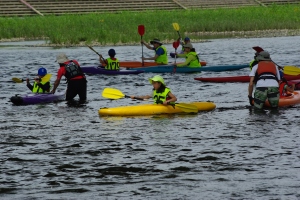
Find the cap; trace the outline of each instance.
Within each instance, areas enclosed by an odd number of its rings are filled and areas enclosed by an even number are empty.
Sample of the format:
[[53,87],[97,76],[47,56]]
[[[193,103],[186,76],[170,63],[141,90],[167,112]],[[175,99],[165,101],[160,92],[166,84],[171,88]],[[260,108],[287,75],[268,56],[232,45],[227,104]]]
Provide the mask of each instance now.
[[152,78],[149,78],[149,81],[152,85],[152,81],[159,82],[163,84],[164,85],[165,85],[164,80],[160,75],[157,75]]

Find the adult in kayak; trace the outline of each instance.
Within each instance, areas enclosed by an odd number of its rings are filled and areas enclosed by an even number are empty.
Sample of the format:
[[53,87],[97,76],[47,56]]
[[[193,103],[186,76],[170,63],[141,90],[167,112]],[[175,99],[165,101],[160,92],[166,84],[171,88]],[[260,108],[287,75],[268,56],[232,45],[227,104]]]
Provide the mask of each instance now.
[[[177,100],[176,96],[172,94],[171,90],[167,87],[166,86],[166,85],[163,78],[159,75],[157,75],[152,78],[149,79],[149,81],[153,86],[153,93],[152,95],[138,96],[137,98],[144,99],[154,98],[154,104],[163,104],[165,105],[170,104],[174,104]],[[136,96],[131,96],[132,99],[134,99],[135,97]]]
[[99,59],[100,63],[104,65],[105,65],[105,69],[108,70],[115,70],[115,71],[119,70],[119,68],[120,64],[118,59],[116,58],[115,57],[116,53],[114,49],[110,49],[108,52],[108,54],[110,57],[111,58],[104,59],[100,53]]
[[185,57],[186,59],[185,63],[175,64],[175,66],[180,67],[182,67],[187,66],[192,68],[201,67],[200,61],[198,56],[193,47],[191,43],[187,43],[189,44],[185,44],[184,47],[185,54],[176,54],[178,58],[179,57]]
[[34,82],[33,85],[31,85],[28,78],[26,79],[27,87],[34,93],[41,93],[50,92],[50,88],[51,86],[49,81],[45,82],[42,81],[42,78],[47,74],[47,70],[43,67],[38,69],[38,73],[37,76],[39,77],[36,77]]
[[[276,65],[271,61],[270,54],[266,51],[262,51],[256,54],[256,59],[259,64],[253,67],[249,75],[250,76],[250,80],[248,88],[248,93],[249,103],[253,106],[258,109],[262,109],[267,98],[272,108],[277,108],[279,101],[279,85],[278,81],[280,80],[280,74],[278,69]],[[252,96],[254,83],[256,87],[254,94],[254,99]],[[254,104],[253,101],[254,100]]]
[[157,64],[164,65],[168,64],[167,50],[165,46],[163,46],[159,39],[154,39],[150,41],[150,44],[154,45],[152,46],[144,42],[146,41],[142,40],[141,43],[145,45],[148,49],[156,51],[155,52],[155,53],[154,57],[152,57],[146,58],[142,57],[143,62],[145,60],[154,60]]
[[57,55],[56,60],[59,64],[60,67],[57,73],[57,78],[54,84],[53,90],[50,92],[54,94],[57,88],[60,83],[62,76],[65,76],[67,80],[67,84],[66,99],[68,101],[72,101],[77,94],[79,95],[80,102],[84,102],[86,101],[87,91],[87,83],[86,78],[80,67],[79,63],[75,60],[69,60],[65,53],[61,53]]
[[[181,50],[180,54],[182,54],[186,53],[184,47],[184,45],[189,44],[191,44],[190,39],[189,37],[185,37],[184,41],[182,43],[181,38],[179,38],[176,40],[180,42],[182,46],[182,50]],[[171,52],[170,55],[173,59],[175,57],[175,53]]]

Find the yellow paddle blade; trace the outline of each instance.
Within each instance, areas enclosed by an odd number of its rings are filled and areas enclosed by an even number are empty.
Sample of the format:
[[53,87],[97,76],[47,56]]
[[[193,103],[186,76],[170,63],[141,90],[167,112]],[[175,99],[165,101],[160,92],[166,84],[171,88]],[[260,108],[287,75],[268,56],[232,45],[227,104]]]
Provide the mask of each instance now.
[[184,112],[191,113],[198,113],[198,109],[196,105],[184,103],[176,103],[175,106],[179,108]]
[[125,96],[120,90],[112,88],[105,88],[102,93],[102,95],[104,98],[115,99],[119,99],[125,97]]
[[295,66],[284,66],[283,70],[284,74],[291,75],[299,75],[300,73],[300,68],[299,68]]
[[172,23],[173,27],[176,31],[179,31],[180,27],[179,29],[179,24],[177,23]]
[[13,77],[15,78],[12,78],[12,82],[13,81],[16,83],[21,83],[25,80],[17,78]]
[[47,74],[42,78],[42,82],[46,82],[50,81],[52,74]]

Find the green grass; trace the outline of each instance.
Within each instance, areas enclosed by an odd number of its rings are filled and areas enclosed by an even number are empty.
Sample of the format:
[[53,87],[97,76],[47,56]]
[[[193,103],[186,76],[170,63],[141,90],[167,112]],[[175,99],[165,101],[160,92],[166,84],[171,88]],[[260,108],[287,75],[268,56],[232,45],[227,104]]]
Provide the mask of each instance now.
[[[158,38],[162,40],[173,40],[177,38],[177,34],[172,27],[172,22],[177,22],[180,26],[180,31],[183,36],[184,31],[191,34],[197,32],[213,32],[236,31],[247,31],[277,29],[300,29],[300,5],[274,5],[270,7],[248,7],[231,9],[227,8],[217,9],[207,9],[187,10],[165,11],[127,12],[114,13],[75,15],[49,16],[42,17],[40,16],[24,17],[0,18],[0,39],[22,38],[33,39],[48,37],[50,43],[61,44],[77,44],[80,42],[85,42],[89,43],[96,41],[102,44],[111,43],[115,44],[119,42],[126,43],[139,41],[140,37],[137,31],[137,26],[141,24],[145,25],[145,32],[144,39],[149,40],[154,38]],[[192,39],[200,39],[201,35],[194,34]]]

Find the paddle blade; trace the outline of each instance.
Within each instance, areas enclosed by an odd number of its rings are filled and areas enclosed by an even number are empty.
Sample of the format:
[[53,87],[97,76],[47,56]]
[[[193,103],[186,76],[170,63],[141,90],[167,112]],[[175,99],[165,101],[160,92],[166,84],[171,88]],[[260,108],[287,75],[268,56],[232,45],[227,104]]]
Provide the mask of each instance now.
[[255,51],[259,53],[259,52],[264,51],[261,47],[257,46],[253,47],[252,47]]
[[196,105],[184,103],[176,103],[175,106],[179,108],[184,112],[191,113],[198,113],[198,109]]
[[173,46],[176,50],[179,46],[180,44],[180,41],[176,41],[174,43],[173,41]]
[[174,30],[179,31],[180,27],[179,29],[179,24],[177,23],[172,23]]
[[21,83],[25,80],[17,78],[13,77],[15,78],[12,78],[12,81],[16,83]]
[[138,28],[138,32],[140,36],[143,36],[145,32],[145,28],[144,25],[139,25]]
[[104,98],[115,99],[119,99],[125,97],[125,96],[120,90],[112,88],[105,88],[102,93],[102,95]]
[[291,75],[299,75],[300,73],[300,68],[299,68],[295,66],[284,66],[283,70],[284,74]]

